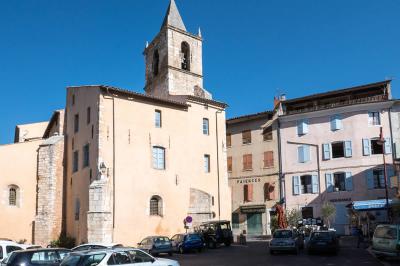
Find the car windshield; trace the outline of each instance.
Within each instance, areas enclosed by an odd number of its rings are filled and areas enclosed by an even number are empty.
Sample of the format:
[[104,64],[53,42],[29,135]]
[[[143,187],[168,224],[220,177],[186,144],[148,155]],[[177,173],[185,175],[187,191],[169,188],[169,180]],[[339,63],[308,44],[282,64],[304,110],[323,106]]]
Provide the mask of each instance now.
[[332,234],[328,232],[314,232],[313,234],[312,232],[311,239],[320,240],[328,240],[332,239]]
[[290,230],[277,230],[279,231],[275,231],[273,235],[273,238],[291,238],[292,236],[292,231]]
[[81,258],[81,256],[77,255],[70,255],[65,258],[61,264],[61,266],[74,266],[78,265],[79,262]]
[[228,229],[229,231],[230,227],[230,224],[228,223],[223,223],[219,225],[221,226],[219,227],[223,230],[224,230]]
[[383,226],[377,228],[374,234],[374,237],[378,238],[391,239],[397,239],[397,232],[396,228],[395,228],[388,226]]
[[169,238],[165,237],[159,237],[155,239],[155,243],[160,244],[162,244],[170,242]]

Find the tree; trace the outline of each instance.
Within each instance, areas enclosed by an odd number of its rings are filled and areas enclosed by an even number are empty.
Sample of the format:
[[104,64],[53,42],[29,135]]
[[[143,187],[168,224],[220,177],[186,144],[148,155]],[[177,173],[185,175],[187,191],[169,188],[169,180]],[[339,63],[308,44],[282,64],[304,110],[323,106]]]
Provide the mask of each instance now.
[[331,223],[331,219],[335,216],[336,212],[336,208],[335,207],[332,203],[328,202],[325,202],[323,205],[321,210],[323,219],[328,222],[328,226],[330,229]]
[[291,209],[286,212],[286,214],[288,226],[293,227],[297,227],[298,225],[298,221],[302,220],[302,214],[300,210],[295,209]]

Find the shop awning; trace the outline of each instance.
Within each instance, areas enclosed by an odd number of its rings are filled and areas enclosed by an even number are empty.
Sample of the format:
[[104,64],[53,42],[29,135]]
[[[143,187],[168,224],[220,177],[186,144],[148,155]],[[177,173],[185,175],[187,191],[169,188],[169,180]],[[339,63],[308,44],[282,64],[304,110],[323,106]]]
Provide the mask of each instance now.
[[265,213],[266,211],[266,206],[264,205],[248,205],[244,206],[240,206],[240,209],[241,213]]
[[[354,201],[352,204],[353,206],[351,207],[355,210],[359,210],[360,211],[365,210],[382,209],[386,208],[386,199],[381,199],[379,200],[358,201]],[[389,205],[393,204],[392,203],[392,201],[390,198],[389,200]]]

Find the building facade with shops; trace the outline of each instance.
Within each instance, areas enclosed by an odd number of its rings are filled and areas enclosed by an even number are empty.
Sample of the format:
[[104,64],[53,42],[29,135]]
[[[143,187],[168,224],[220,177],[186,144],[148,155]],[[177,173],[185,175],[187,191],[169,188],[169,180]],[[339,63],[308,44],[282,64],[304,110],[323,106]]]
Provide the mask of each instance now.
[[258,236],[271,234],[271,211],[273,207],[279,199],[279,191],[278,164],[279,160],[277,150],[277,124],[272,111],[258,113],[229,119],[226,123],[227,129],[227,163],[229,182],[232,192],[232,225],[234,234],[246,233],[249,236]]
[[[386,163],[390,199],[397,194],[398,180],[394,173],[393,161],[393,148],[390,115],[390,110],[393,104],[391,98],[390,81],[376,83],[318,94],[290,100],[282,100],[279,107],[279,128],[281,152],[282,174],[281,183],[286,210],[295,209],[301,210],[303,218],[311,218],[322,217],[321,208],[325,202],[331,202],[336,208],[336,216],[333,220],[333,225],[340,235],[349,233],[349,223],[348,206],[357,201],[385,199],[384,159]],[[383,217],[386,213],[377,211],[374,215]]]

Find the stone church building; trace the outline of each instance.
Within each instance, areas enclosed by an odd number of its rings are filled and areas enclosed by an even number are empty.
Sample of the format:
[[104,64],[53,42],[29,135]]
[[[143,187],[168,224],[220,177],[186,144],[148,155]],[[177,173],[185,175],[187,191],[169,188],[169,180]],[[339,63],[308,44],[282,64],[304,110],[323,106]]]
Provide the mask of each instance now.
[[[145,94],[110,86],[98,85],[67,87],[65,110],[55,111],[49,122],[17,126],[15,143],[0,146],[0,156],[11,160],[0,160],[4,178],[0,179],[1,198],[0,210],[6,217],[0,221],[0,236],[16,240],[24,239],[37,244],[46,245],[63,231],[76,239],[76,243],[91,242],[116,242],[128,245],[133,245],[148,235],[170,235],[185,231],[183,221],[186,216],[193,217],[193,226],[207,220],[231,218],[231,194],[227,178],[225,112],[226,104],[212,99],[212,95],[203,88],[202,55],[202,38],[200,32],[196,35],[187,31],[175,3],[171,0],[159,33],[144,51],[146,65]],[[8,230],[13,227],[19,230]]]

